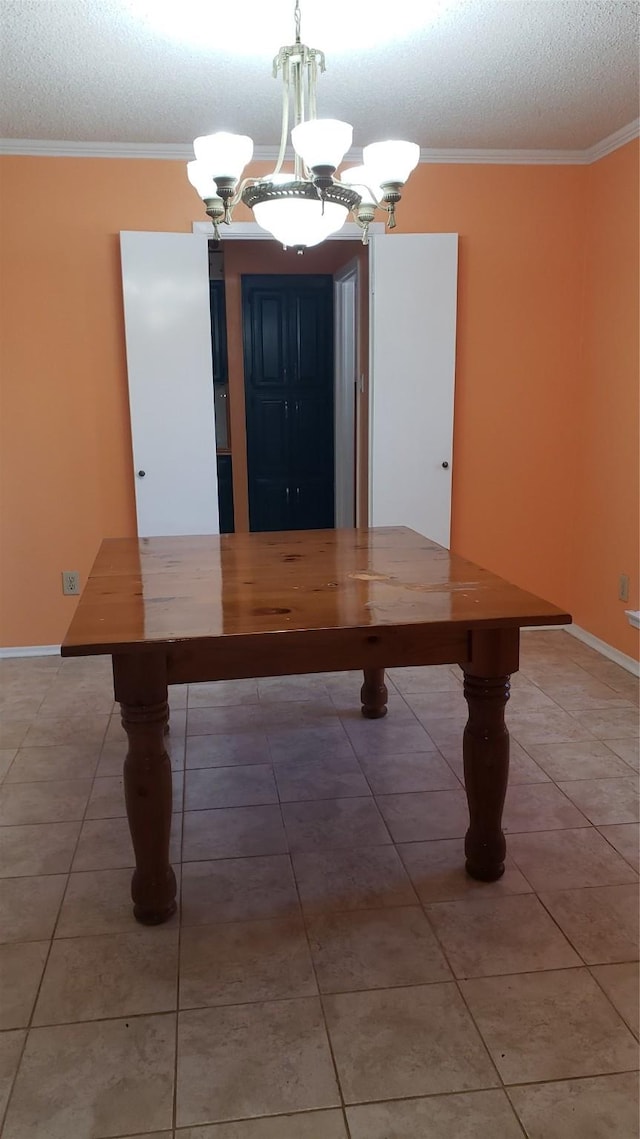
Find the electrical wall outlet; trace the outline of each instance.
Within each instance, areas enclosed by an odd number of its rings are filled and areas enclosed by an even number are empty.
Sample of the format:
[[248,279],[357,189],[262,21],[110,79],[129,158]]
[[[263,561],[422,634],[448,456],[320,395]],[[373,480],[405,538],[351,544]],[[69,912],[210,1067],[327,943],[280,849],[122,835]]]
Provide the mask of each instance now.
[[62,590],[64,595],[80,595],[80,576],[78,571],[62,571]]
[[629,575],[625,574],[620,574],[619,579],[619,600],[625,602],[629,602]]

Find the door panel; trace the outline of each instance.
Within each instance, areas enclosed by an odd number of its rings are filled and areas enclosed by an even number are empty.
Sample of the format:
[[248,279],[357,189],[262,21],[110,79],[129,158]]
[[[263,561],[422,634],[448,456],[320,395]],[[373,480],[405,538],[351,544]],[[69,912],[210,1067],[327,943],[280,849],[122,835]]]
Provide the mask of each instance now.
[[328,462],[328,455],[333,460],[333,423],[332,408],[324,393],[320,393],[303,398],[299,397],[292,401],[292,412],[293,420],[289,434],[291,473],[299,476],[312,474],[325,480],[329,485],[333,487],[334,473]]
[[297,529],[332,527],[334,519],[333,368],[333,303],[332,280],[329,276],[285,276],[245,276],[242,281],[245,358],[245,380],[250,526],[252,530]]
[[260,286],[250,292],[247,305],[243,315],[245,342],[245,370],[253,387],[280,386],[286,384],[287,354],[287,297],[281,292]]
[[142,537],[166,535],[209,534],[219,532],[209,289],[208,247],[200,235],[141,232],[124,232],[120,234],[129,394],[138,533]]
[[455,361],[458,235],[454,234],[392,234],[371,238],[370,307],[370,380],[371,386],[370,483],[370,519],[373,526],[407,525],[447,548],[450,543],[452,450]]
[[253,471],[258,478],[279,476],[286,479],[289,469],[289,430],[290,400],[282,397],[273,397],[261,398],[254,393],[250,405],[247,405],[247,414],[252,424],[251,450],[249,456],[249,468],[250,478]]
[[255,478],[251,490],[251,502],[252,522],[254,517],[260,524],[251,527],[252,530],[271,531],[288,530],[296,527],[293,523],[291,490],[286,479],[274,477],[269,479]]
[[291,489],[292,523],[292,529],[327,529],[327,518],[333,519],[333,483],[328,479],[321,480],[310,478],[298,478],[297,483]]
[[291,296],[290,311],[291,360],[292,367],[290,377],[297,387],[325,387],[327,370],[331,365],[333,352],[332,335],[327,335],[330,325],[333,303],[333,297],[327,293],[326,289],[309,288],[302,284],[297,292]]

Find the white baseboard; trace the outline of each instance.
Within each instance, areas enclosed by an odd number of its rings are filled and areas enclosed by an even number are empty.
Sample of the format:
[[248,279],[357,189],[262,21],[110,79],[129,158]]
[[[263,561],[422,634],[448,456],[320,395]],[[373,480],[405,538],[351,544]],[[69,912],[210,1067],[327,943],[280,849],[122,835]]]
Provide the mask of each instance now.
[[597,651],[637,677],[640,676],[640,662],[629,656],[590,633],[586,630],[574,624],[545,626],[528,626],[521,629],[522,633],[533,633],[541,631],[560,631],[568,633],[583,643]]
[[544,631],[562,631],[569,632],[572,626],[568,625],[564,625],[549,625],[527,626],[521,628],[521,633],[530,632],[532,633]]
[[640,662],[617,649],[577,625],[565,626],[566,631],[577,639],[600,653],[637,677],[640,677]]
[[33,646],[18,646],[0,647],[0,659],[21,658],[27,657],[60,655],[60,645],[37,645]]

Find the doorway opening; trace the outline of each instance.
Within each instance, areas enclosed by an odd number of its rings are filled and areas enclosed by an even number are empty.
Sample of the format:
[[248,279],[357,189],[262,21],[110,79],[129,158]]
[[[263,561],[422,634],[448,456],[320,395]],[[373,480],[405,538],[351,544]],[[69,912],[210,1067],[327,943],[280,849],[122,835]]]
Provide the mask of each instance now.
[[306,529],[366,525],[368,505],[368,420],[367,416],[368,330],[368,253],[359,241],[328,242],[301,255],[260,240],[226,241],[223,250],[209,242],[210,297],[220,532]]

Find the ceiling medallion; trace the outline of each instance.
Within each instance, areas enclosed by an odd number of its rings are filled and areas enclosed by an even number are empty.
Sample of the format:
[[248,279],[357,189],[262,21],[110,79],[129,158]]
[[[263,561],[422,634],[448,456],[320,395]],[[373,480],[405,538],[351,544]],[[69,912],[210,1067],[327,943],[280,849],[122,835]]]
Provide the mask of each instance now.
[[[316,91],[318,74],[325,70],[325,54],[300,42],[300,0],[295,0],[295,44],[281,48],[273,63],[273,76],[283,75],[282,127],[279,154],[274,172],[260,178],[240,179],[253,154],[253,141],[248,136],[222,132],[194,139],[195,159],[187,165],[188,179],[202,198],[218,238],[220,223],[230,224],[234,207],[241,201],[253,211],[256,222],[285,247],[295,247],[299,252],[318,244],[341,229],[350,211],[362,231],[363,244],[367,244],[368,230],[378,208],[386,212],[388,228],[395,227],[395,210],[403,186],[419,160],[419,146],[402,140],[374,143],[363,148],[363,164],[343,171],[337,180],[334,176],[352,142],[353,128],[348,122],[316,118]],[[291,105],[295,122],[290,136],[294,151],[294,172],[282,171],[288,139]]]

